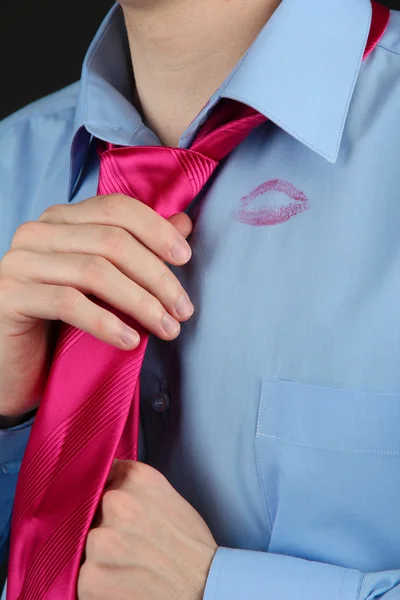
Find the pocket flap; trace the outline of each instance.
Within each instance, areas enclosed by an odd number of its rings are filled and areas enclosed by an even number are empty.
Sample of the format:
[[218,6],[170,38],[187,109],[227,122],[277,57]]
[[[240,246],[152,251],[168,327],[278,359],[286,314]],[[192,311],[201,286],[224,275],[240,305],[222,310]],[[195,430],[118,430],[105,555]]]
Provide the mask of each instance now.
[[292,444],[350,452],[366,452],[399,455],[400,451],[400,395],[329,388],[287,381],[267,379],[263,381],[262,394],[257,430],[257,435]]

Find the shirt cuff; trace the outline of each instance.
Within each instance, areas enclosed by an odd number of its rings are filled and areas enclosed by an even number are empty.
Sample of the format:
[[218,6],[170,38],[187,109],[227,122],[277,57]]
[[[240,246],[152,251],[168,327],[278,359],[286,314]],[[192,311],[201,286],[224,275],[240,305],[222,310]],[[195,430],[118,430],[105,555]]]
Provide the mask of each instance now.
[[4,430],[0,430],[0,468],[4,473],[11,472],[15,472],[16,468],[18,470],[24,454],[31,430],[34,419],[33,417],[25,422],[15,427]]
[[242,550],[235,550],[224,548],[219,548],[214,557],[209,574],[203,600],[242,600],[246,597],[250,600],[315,600],[358,600],[363,576],[360,572],[326,564],[308,561],[288,556]]

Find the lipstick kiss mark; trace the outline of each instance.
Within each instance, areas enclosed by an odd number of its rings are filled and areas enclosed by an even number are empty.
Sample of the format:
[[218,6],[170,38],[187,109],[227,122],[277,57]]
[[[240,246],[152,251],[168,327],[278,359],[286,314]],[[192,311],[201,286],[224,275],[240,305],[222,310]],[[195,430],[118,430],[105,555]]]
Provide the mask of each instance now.
[[[246,196],[242,197],[240,201],[241,207],[239,210],[234,212],[234,217],[239,223],[255,226],[275,225],[284,222],[308,209],[308,199],[304,193],[288,182],[280,179],[270,180],[262,184]],[[253,203],[256,199],[261,197],[265,201],[257,206]]]

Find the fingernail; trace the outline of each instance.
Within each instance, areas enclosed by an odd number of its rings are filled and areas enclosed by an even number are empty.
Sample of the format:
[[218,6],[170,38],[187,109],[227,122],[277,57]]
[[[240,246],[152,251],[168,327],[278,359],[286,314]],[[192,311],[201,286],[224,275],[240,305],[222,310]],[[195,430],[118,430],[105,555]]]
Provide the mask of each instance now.
[[124,326],[124,327],[121,334],[121,339],[124,344],[128,347],[131,347],[137,344],[140,338],[136,331],[127,326]]
[[175,308],[177,315],[182,318],[188,317],[192,315],[194,311],[194,307],[189,298],[186,294],[182,294],[178,299],[176,303]]
[[174,261],[178,263],[184,263],[188,261],[191,256],[191,251],[190,247],[187,242],[179,238],[170,249],[170,253]]
[[168,335],[172,335],[176,333],[180,326],[178,322],[171,316],[167,313],[166,312],[163,318],[162,324],[165,331]]

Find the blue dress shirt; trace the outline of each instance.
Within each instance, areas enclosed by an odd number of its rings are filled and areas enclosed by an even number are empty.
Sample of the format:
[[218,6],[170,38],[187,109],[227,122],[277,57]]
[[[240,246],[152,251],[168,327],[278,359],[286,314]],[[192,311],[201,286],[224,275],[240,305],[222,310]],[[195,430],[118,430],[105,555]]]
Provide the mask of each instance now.
[[[207,582],[204,600],[396,600],[400,598],[400,14],[393,12],[386,34],[365,62],[361,62],[372,16],[369,0],[284,0],[253,45],[181,138],[180,147],[187,147],[221,96],[236,99],[258,109],[269,118],[222,163],[212,181],[188,210],[196,225],[190,240],[194,256],[187,266],[175,269],[197,310],[175,342],[151,339],[142,374],[142,459],[159,469],[205,519],[219,545]],[[37,219],[46,207],[58,203],[75,203],[96,194],[98,163],[94,147],[96,137],[120,145],[153,145],[161,143],[142,122],[132,103],[132,77],[121,11],[116,6],[104,22],[85,59],[81,82],[23,109],[0,124],[0,257],[8,248],[15,230],[24,221]],[[0,539],[5,546],[16,479],[29,432],[29,424],[0,433]]]

